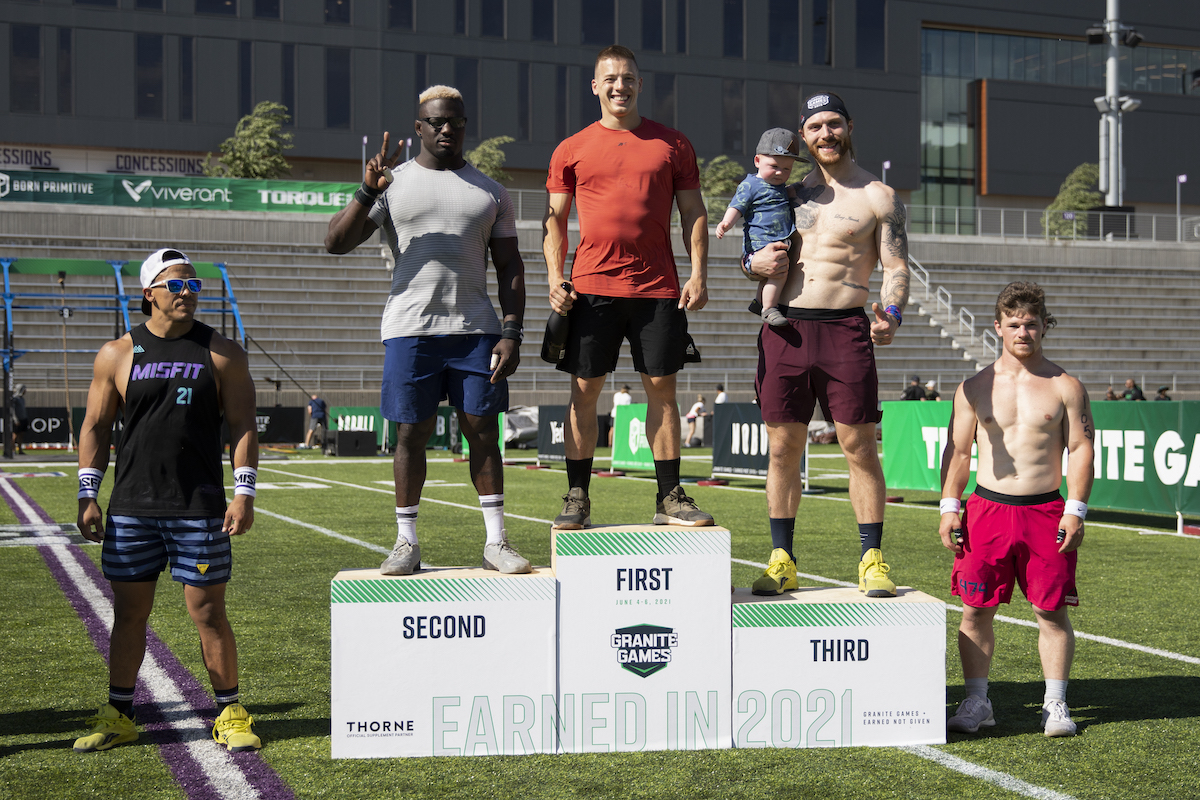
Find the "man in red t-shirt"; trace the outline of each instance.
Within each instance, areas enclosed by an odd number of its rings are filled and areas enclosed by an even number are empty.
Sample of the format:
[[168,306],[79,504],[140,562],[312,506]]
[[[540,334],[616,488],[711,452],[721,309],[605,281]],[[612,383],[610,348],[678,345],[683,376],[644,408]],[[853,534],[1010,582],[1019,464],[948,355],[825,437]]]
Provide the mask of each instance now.
[[[573,375],[565,432],[566,461],[569,489],[554,525],[558,529],[580,529],[590,524],[589,480],[598,431],[596,409],[608,373],[615,369],[623,339],[629,339],[633,360],[647,394],[647,436],[653,453],[658,487],[655,524],[711,526],[714,518],[700,510],[679,485],[680,430],[675,377],[684,364],[701,360],[687,329],[685,308],[699,310],[707,303],[707,212],[700,192],[695,150],[683,134],[639,115],[636,101],[643,85],[633,51],[615,44],[597,55],[592,86],[601,106],[602,119],[559,144],[551,159],[547,184],[549,200],[544,223],[544,243],[552,309],[570,318],[569,335],[559,368]],[[692,269],[689,279],[680,288],[670,240],[672,201],[678,204]],[[567,221],[573,199],[578,205],[580,236],[568,283],[563,275],[567,251]]]

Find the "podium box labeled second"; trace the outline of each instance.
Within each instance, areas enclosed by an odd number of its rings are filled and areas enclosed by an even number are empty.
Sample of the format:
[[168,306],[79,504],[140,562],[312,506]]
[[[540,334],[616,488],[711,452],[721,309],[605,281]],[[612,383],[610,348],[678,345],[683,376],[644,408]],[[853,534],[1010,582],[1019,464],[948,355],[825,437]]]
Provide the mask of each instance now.
[[729,577],[730,535],[727,529],[648,526],[600,526],[578,531],[554,531],[554,571],[560,583],[559,644],[559,684],[560,746],[563,752],[722,749],[732,746]]
[[736,748],[776,748],[874,746],[945,743],[945,604],[935,597],[901,586],[896,598],[867,598],[854,588],[805,588],[776,597],[755,597],[747,588],[735,591],[733,601],[733,727]]
[[449,755],[501,755],[555,752],[556,581],[549,569],[539,569],[528,575],[505,575],[480,569],[427,569],[410,576],[386,577],[372,569],[340,571],[331,583],[331,633],[332,757],[349,758]]

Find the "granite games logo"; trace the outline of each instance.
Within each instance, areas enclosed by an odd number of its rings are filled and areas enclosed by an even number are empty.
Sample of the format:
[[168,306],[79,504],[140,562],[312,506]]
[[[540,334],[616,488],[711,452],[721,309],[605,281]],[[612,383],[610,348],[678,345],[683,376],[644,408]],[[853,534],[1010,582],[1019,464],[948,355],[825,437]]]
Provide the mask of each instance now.
[[666,668],[672,659],[672,649],[678,646],[678,634],[666,627],[643,624],[617,629],[611,637],[611,647],[617,650],[617,660],[621,667],[641,677],[646,678]]

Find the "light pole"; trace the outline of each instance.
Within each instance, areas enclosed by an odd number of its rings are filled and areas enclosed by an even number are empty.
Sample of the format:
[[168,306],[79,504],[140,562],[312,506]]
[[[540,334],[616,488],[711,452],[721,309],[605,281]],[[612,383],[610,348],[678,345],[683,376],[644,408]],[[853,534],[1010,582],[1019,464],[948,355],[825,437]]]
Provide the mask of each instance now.
[[882,183],[887,184],[887,172],[891,165],[891,160],[885,160],[882,164]]
[[362,138],[362,173],[365,177],[366,148],[368,141],[368,136],[364,135]]
[[1105,196],[1105,205],[1111,207],[1123,206],[1123,193],[1125,185],[1123,166],[1123,114],[1134,111],[1142,102],[1135,98],[1120,95],[1119,76],[1119,45],[1135,48],[1144,38],[1135,30],[1119,23],[1119,0],[1107,0],[1106,18],[1103,25],[1091,26],[1087,31],[1088,44],[1106,44],[1105,96],[1094,98],[1094,102],[1101,115],[1099,135],[1099,189]]
[[1179,174],[1176,178],[1176,197],[1177,219],[1177,242],[1183,242],[1181,215],[1181,186],[1187,182],[1187,174]]

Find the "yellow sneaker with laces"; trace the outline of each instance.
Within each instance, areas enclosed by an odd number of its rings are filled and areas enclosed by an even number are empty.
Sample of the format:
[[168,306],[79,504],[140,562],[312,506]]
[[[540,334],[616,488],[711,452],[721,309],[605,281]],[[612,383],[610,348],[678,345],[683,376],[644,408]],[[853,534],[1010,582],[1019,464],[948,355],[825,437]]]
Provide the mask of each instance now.
[[881,551],[877,548],[871,548],[861,558],[859,566],[859,591],[865,593],[867,597],[896,597],[896,585],[888,578],[889,566],[883,562]]
[[212,732],[215,741],[226,746],[230,752],[239,752],[260,749],[261,745],[260,738],[254,734],[252,729],[253,719],[245,708],[239,703],[233,703],[225,708],[215,722]]
[[752,593],[756,595],[778,595],[784,592],[798,589],[797,568],[796,564],[784,549],[777,548],[772,551],[766,570],[752,585]]
[[110,704],[107,703],[99,709],[96,715],[87,719],[86,724],[93,728],[92,733],[76,740],[73,748],[75,752],[81,753],[108,750],[117,745],[136,741],[139,735],[133,720],[123,714]]

